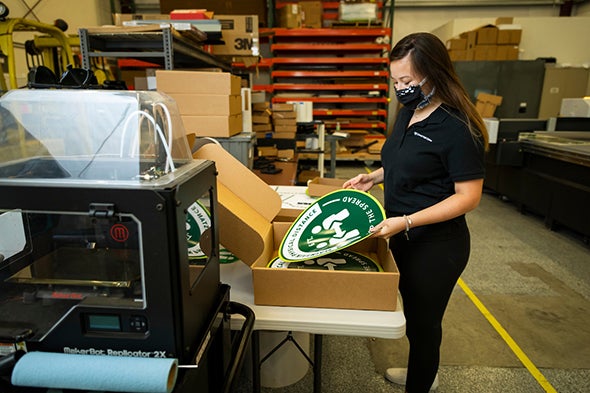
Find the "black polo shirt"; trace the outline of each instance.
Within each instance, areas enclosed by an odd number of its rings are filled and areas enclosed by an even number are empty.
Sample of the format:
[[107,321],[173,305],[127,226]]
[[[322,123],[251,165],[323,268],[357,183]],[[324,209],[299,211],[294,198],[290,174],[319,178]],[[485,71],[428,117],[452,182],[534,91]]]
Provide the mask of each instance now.
[[441,105],[426,119],[407,127],[414,111],[402,107],[396,119],[392,133],[388,138],[381,151],[381,158],[384,171],[384,195],[385,209],[388,216],[410,214],[433,205],[454,194],[454,182],[484,178],[484,143],[473,138],[466,124],[458,118],[451,108]]

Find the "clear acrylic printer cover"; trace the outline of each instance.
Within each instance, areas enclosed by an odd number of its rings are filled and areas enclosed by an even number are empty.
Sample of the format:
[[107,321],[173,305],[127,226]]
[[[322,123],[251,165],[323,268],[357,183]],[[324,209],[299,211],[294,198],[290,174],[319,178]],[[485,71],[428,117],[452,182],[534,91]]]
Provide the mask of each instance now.
[[175,176],[168,176],[192,160],[184,128],[175,102],[169,97],[158,92],[145,91],[69,90],[12,90],[0,98],[0,181],[8,179],[28,179],[52,179],[61,183],[106,184],[126,186],[130,185],[153,186],[170,181]]

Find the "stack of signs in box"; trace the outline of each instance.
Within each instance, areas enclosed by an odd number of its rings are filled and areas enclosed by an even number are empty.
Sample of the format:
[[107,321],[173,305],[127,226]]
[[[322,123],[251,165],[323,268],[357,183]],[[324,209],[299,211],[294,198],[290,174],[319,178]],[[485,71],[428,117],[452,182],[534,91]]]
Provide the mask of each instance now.
[[293,104],[283,103],[276,103],[272,105],[272,117],[274,128],[274,137],[278,139],[295,139],[295,135],[297,131],[297,113]]
[[230,137],[241,132],[243,127],[242,116],[241,78],[226,72],[210,72],[170,70],[156,70],[156,76],[157,90],[166,94],[173,98],[176,102],[187,134],[194,134],[199,137]]
[[258,139],[271,138],[273,129],[270,118],[271,116],[270,104],[267,100],[263,102],[253,103],[252,106],[252,131],[255,132]]

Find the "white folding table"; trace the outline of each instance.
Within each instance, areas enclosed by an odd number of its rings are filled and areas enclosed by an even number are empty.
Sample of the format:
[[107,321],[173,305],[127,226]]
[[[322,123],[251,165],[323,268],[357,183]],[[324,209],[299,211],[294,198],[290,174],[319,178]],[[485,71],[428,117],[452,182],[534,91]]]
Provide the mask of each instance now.
[[314,335],[314,358],[313,362],[314,380],[314,392],[319,393],[321,389],[321,365],[322,339],[323,335],[339,335],[396,339],[402,338],[405,334],[405,321],[399,297],[397,311],[377,311],[298,307],[264,306],[255,305],[252,281],[252,273],[250,267],[240,261],[221,265],[221,282],[230,285],[230,300],[249,306],[253,310],[255,317],[252,339],[253,365],[253,384],[255,393],[260,391],[260,376],[259,331],[280,331],[309,333]]

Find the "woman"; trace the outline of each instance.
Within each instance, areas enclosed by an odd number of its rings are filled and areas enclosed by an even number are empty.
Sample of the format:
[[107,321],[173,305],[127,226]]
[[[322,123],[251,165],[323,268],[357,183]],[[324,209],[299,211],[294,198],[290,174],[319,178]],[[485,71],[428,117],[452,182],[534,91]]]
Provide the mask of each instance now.
[[400,271],[400,291],[403,301],[409,350],[408,369],[387,369],[386,378],[395,383],[406,384],[406,392],[413,393],[427,392],[438,385],[437,375],[442,335],[442,319],[452,291],[468,260],[470,249],[470,237],[464,214],[478,206],[482,192],[484,173],[484,152],[487,147],[487,132],[483,122],[456,74],[444,44],[434,35],[427,33],[415,33],[407,36],[397,43],[390,55],[390,71],[398,101],[403,105],[398,114],[391,134],[383,146],[381,154],[382,167],[369,174],[360,174],[344,183],[344,187],[368,191],[376,184],[384,183],[384,202],[387,218],[374,228],[374,236],[390,239],[389,244]]

